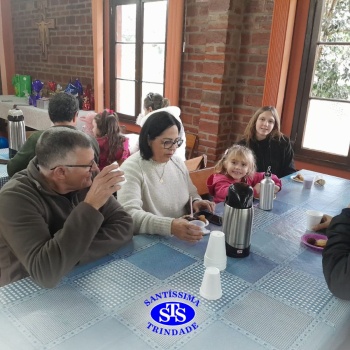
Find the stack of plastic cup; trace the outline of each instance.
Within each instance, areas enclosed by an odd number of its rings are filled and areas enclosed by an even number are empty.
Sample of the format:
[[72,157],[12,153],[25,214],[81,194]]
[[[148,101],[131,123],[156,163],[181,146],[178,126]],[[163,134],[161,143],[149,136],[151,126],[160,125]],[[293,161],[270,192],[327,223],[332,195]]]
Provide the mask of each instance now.
[[216,267],[221,271],[226,268],[227,260],[225,244],[225,234],[220,231],[212,231],[209,238],[207,248],[204,257],[204,267]]
[[205,271],[200,289],[200,295],[204,298],[210,300],[215,300],[219,299],[222,295],[221,283],[220,276],[220,272],[218,268],[214,267],[207,267]]

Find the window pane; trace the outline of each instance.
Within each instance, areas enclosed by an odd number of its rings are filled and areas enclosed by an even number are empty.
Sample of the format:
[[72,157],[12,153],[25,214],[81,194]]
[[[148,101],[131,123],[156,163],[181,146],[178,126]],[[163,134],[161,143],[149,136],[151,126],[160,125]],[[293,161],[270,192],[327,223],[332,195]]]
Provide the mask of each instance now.
[[326,1],[324,11],[321,27],[321,31],[320,40],[324,42],[349,42],[350,24],[350,4],[348,0],[337,0],[335,1]]
[[130,81],[118,80],[117,78],[116,83],[116,112],[132,116],[135,116],[135,83],[134,81]]
[[350,45],[319,45],[317,50],[316,57],[317,60],[312,87],[312,96],[317,97],[333,99],[350,100]]
[[116,10],[115,29],[116,33],[115,37],[117,42],[129,42],[136,43],[136,4],[126,5],[116,6]]
[[165,42],[166,32],[166,19],[167,5],[167,1],[158,1],[156,2],[148,2],[144,4],[144,26],[143,31],[144,29],[144,43],[157,42]]
[[343,156],[348,156],[350,141],[350,103],[336,102],[315,100],[310,99],[306,125],[303,140],[302,147],[305,148],[338,155]]
[[142,81],[163,83],[164,78],[164,74],[165,44],[145,44],[143,47],[143,74]]
[[115,67],[116,74],[116,78],[119,78],[133,80],[135,79],[135,56],[136,44],[116,44],[116,69]]

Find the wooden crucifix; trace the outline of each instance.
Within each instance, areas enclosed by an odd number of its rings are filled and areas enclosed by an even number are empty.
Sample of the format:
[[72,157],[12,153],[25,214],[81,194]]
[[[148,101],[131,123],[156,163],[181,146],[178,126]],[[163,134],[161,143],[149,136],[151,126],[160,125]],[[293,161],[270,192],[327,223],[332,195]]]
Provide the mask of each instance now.
[[49,29],[51,29],[55,28],[55,20],[46,18],[46,16],[47,0],[39,0],[38,2],[38,6],[41,13],[40,13],[42,18],[40,22],[35,23],[38,28],[39,34],[39,44],[41,48],[41,52],[42,58],[46,60],[47,56],[48,46],[50,42]]

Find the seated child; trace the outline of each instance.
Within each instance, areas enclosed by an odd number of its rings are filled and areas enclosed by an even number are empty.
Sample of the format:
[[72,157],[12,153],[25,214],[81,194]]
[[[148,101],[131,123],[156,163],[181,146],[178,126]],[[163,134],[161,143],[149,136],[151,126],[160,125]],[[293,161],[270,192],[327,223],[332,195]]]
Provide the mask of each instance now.
[[119,165],[130,156],[128,138],[121,134],[120,130],[118,117],[116,113],[110,110],[105,110],[101,113],[96,114],[92,122],[93,126],[93,133],[96,138],[100,148],[100,157],[98,166],[101,171],[105,166],[109,165],[115,161],[117,161]]
[[[254,155],[250,149],[244,146],[238,145],[234,145],[228,149],[216,165],[214,169],[214,173],[208,178],[207,183],[209,194],[213,196],[213,200],[215,203],[224,202],[228,193],[228,190],[231,185],[237,182],[243,182],[248,184],[254,188],[254,197],[259,197],[260,191],[260,183],[264,178],[264,172],[256,173],[256,165]],[[281,190],[281,180],[276,175],[272,175],[272,179],[275,183],[275,193]]]

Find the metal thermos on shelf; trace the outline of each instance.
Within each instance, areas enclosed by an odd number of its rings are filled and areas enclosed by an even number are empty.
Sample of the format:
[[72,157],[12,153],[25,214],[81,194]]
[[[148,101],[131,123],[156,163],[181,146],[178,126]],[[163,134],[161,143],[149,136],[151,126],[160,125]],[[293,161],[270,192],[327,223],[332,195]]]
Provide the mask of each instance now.
[[15,107],[14,105],[14,109],[9,110],[7,120],[8,118],[8,129],[9,151],[9,159],[13,158],[17,152],[22,147],[26,140],[25,126],[23,112]]
[[275,183],[272,179],[271,176],[271,168],[270,165],[265,173],[264,179],[261,181],[260,186],[260,196],[259,205],[260,209],[267,210],[272,210],[273,206]]
[[225,233],[226,255],[232,257],[240,258],[248,256],[250,253],[250,246],[252,226],[253,216],[253,188],[245,183],[235,183],[229,187],[228,194],[225,203],[223,219],[223,232]]

